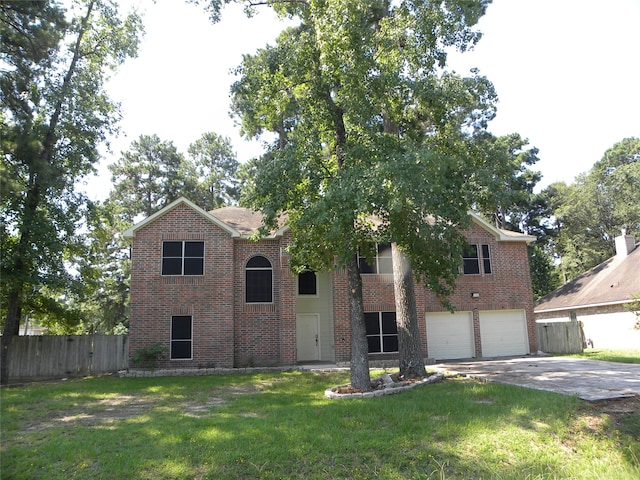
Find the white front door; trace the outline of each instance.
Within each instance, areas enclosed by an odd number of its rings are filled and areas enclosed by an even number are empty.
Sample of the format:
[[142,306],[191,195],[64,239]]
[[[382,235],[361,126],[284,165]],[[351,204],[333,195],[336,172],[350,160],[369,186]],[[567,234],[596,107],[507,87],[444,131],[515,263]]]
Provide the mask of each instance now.
[[319,314],[298,314],[296,322],[297,348],[297,361],[315,361],[320,360],[319,318]]

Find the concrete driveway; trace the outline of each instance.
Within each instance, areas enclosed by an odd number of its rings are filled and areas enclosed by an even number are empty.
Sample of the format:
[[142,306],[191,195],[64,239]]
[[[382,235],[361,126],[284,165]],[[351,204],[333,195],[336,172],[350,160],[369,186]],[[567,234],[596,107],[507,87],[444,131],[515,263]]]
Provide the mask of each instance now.
[[428,368],[450,373],[455,373],[492,382],[516,385],[540,390],[544,390],[569,395],[575,395],[584,400],[595,401],[640,396],[640,364],[630,364],[581,359],[553,357],[540,357],[532,356],[515,358],[468,361],[452,361],[430,365]]

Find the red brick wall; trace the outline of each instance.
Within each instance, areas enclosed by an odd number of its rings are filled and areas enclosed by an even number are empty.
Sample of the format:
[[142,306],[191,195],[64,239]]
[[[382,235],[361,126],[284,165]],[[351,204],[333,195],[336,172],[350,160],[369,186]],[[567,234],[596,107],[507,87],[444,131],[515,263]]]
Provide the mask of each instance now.
[[[290,272],[286,248],[290,237],[253,242],[245,239],[233,239],[230,234],[187,206],[181,205],[136,231],[132,251],[130,349],[132,355],[139,349],[158,342],[169,347],[171,315],[193,315],[193,360],[163,360],[158,367],[213,367],[290,365],[296,362],[296,277]],[[476,343],[476,356],[481,356],[478,311],[524,309],[527,317],[530,351],[537,352],[535,323],[526,245],[522,242],[499,242],[488,232],[475,225],[467,234],[470,243],[491,245],[492,273],[488,275],[462,276],[458,279],[455,292],[450,299],[457,310],[473,312]],[[197,277],[161,276],[161,249],[163,240],[205,240],[205,275]],[[346,272],[338,271],[333,274],[333,306],[336,362],[349,361],[351,344]],[[273,268],[273,302],[269,304],[246,304],[245,299],[245,265],[255,254],[268,258]],[[365,311],[395,311],[392,275],[363,275],[363,288]],[[416,286],[417,308],[424,351],[427,355],[425,314],[443,310],[437,298],[421,286]],[[471,292],[479,292],[479,298],[471,298]]]
[[[492,270],[492,274],[470,275],[461,275],[456,282],[455,292],[449,299],[457,311],[472,311],[473,315],[477,358],[482,356],[480,341],[479,312],[485,310],[524,310],[526,316],[530,353],[537,352],[537,341],[533,308],[533,301],[526,244],[522,242],[498,242],[490,232],[474,224],[465,234],[471,244],[489,244]],[[395,302],[392,275],[363,275],[363,291],[365,311],[395,311]],[[348,309],[343,308],[347,303],[346,276],[344,272],[337,272],[334,276],[334,316],[336,324],[336,362],[348,361],[350,357],[350,343],[339,341],[349,331]],[[419,324],[423,345],[423,352],[428,355],[426,337],[426,313],[445,311],[437,297],[421,285],[416,285],[416,299]],[[476,298],[471,298],[471,292],[477,292],[480,296]],[[377,358],[372,354],[371,359]]]
[[[214,367],[228,368],[233,366],[234,353],[233,308],[233,260],[229,252],[233,252],[233,241],[230,234],[184,205],[180,205],[136,231],[132,247],[130,348],[131,356],[139,349],[158,342],[170,348],[170,327],[172,315],[191,315],[193,323],[193,360],[163,360],[158,366],[162,368],[203,367]],[[162,240],[205,240],[204,276],[161,276]]]
[[[279,242],[275,240],[265,240],[258,242],[254,242],[247,240],[236,240],[233,253],[235,259],[234,294],[236,300],[234,309],[235,313],[235,320],[234,336],[235,340],[234,363],[235,367],[258,366],[271,366],[280,364],[281,298],[281,270],[280,247]],[[269,260],[273,269],[273,302],[268,304],[246,303],[245,298],[245,266],[250,259],[258,255],[263,256]]]

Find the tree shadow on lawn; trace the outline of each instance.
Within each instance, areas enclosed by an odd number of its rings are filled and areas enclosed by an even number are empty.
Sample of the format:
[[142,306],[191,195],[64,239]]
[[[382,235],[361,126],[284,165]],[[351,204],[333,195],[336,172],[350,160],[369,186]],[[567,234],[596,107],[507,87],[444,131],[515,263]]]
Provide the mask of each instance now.
[[[56,410],[56,401],[74,392],[62,390],[45,409],[49,413],[26,423],[24,417],[7,436],[15,444],[3,446],[3,470],[16,478],[27,461],[33,465],[30,472],[42,477],[63,478],[62,472],[83,472],[84,478],[125,476],[129,478],[367,478],[432,478],[443,474],[446,478],[562,476],[568,465],[578,461],[576,438],[602,433],[603,421],[584,422],[584,403],[574,398],[513,387],[460,380],[422,386],[393,396],[365,399],[327,400],[323,390],[343,377],[314,374],[289,374],[215,377],[175,377],[158,382],[134,378],[135,384],[106,381],[100,390],[97,384],[77,396],[77,403]],[[531,441],[551,444],[544,452],[531,452]],[[570,418],[559,418],[558,412],[566,412]]]

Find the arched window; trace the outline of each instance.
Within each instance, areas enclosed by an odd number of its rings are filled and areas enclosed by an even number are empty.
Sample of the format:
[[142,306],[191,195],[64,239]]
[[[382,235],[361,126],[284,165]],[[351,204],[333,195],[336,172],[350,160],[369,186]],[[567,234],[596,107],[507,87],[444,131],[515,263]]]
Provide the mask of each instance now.
[[272,265],[268,259],[262,256],[257,256],[250,259],[247,264],[245,269],[246,277],[246,303],[273,303],[273,297]]

